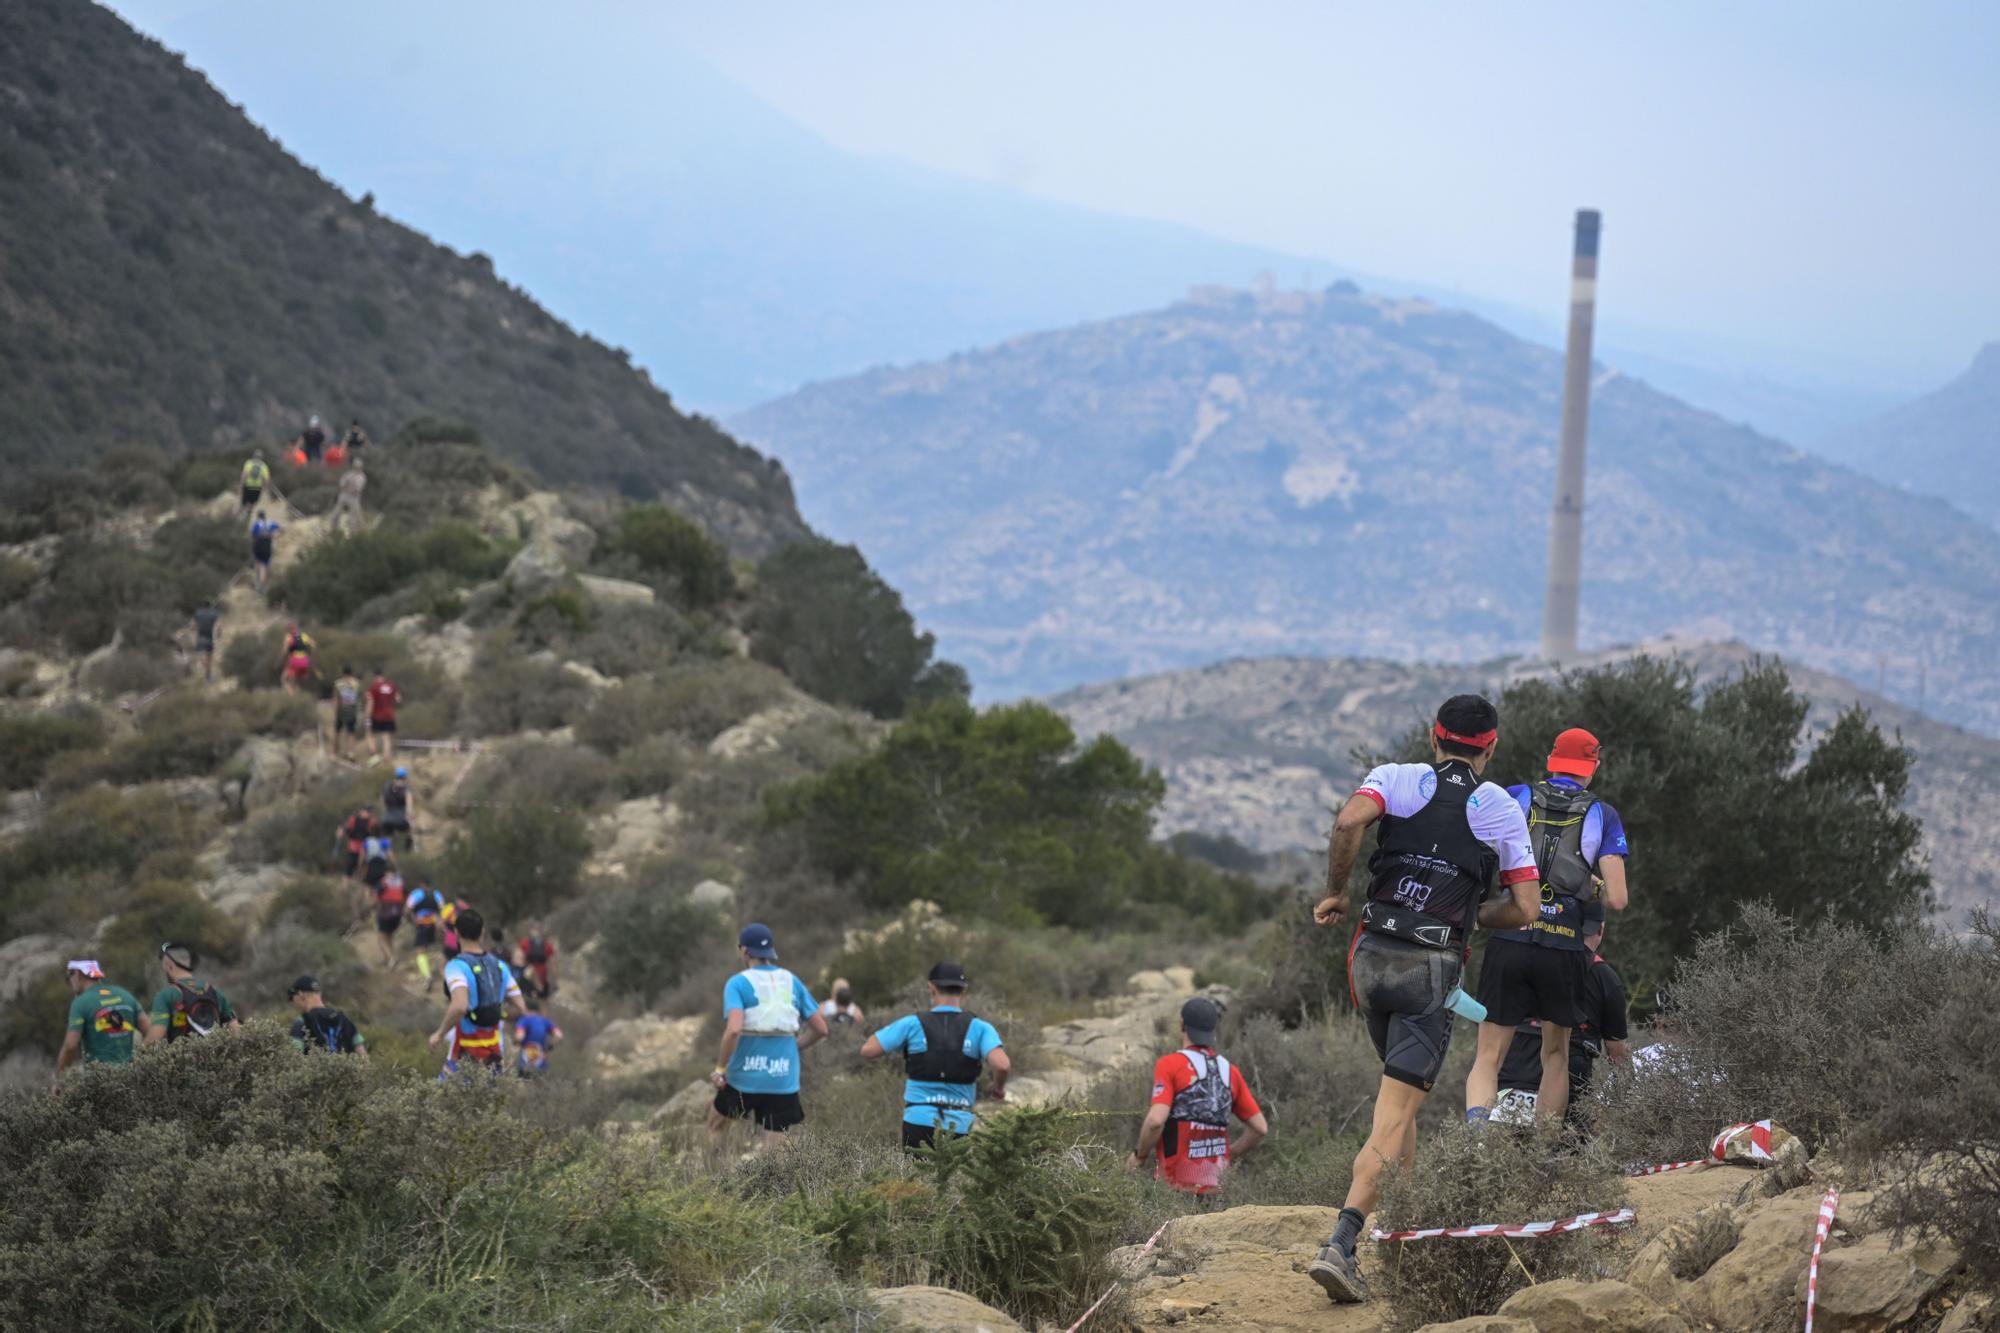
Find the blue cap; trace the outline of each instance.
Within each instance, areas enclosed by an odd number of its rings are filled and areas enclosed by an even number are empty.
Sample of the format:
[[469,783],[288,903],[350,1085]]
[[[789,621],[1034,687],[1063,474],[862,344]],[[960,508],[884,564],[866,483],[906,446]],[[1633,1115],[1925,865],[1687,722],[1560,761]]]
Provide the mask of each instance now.
[[772,930],[760,923],[751,923],[743,928],[739,935],[739,946],[752,957],[760,959],[774,959],[778,957]]

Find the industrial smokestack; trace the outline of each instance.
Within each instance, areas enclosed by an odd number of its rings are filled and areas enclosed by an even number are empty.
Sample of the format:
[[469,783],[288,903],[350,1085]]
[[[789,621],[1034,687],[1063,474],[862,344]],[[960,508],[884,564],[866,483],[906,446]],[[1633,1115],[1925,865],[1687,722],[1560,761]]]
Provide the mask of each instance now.
[[1597,210],[1581,209],[1576,213],[1571,294],[1557,483],[1552,517],[1542,640],[1543,657],[1559,661],[1576,656],[1580,593],[1581,547],[1596,278],[1601,217]]

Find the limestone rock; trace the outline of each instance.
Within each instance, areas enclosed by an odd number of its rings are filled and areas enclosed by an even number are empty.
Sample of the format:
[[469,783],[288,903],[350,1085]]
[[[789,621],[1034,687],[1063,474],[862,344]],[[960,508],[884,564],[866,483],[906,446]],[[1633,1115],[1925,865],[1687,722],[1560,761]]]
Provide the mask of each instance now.
[[1435,1323],[1422,1326],[1416,1333],[1537,1333],[1536,1325],[1524,1319],[1493,1315],[1472,1317],[1445,1323]]
[[[235,919],[255,918],[275,894],[278,887],[297,875],[297,871],[282,865],[235,866],[224,865],[198,886],[204,897],[215,907]],[[342,894],[342,890],[329,881],[326,891],[330,897]]]
[[612,607],[636,605],[653,605],[656,600],[655,591],[647,585],[633,581],[585,574],[578,577],[581,585],[601,607]]
[[11,1001],[45,976],[54,975],[72,955],[69,940],[52,934],[29,934],[0,943],[0,1003]]
[[244,808],[252,812],[270,808],[295,794],[303,773],[295,758],[292,746],[286,742],[272,737],[254,736],[245,740],[232,762],[249,776],[243,791]]
[[1610,1280],[1591,1282],[1564,1279],[1541,1283],[1518,1292],[1500,1307],[1499,1316],[1528,1321],[1538,1333],[1688,1333],[1689,1325],[1681,1316],[1661,1309],[1645,1294],[1624,1283]]
[[1162,1239],[1162,1247],[1177,1250],[1217,1251],[1246,1248],[1282,1249],[1304,1245],[1316,1250],[1338,1222],[1339,1208],[1308,1205],[1252,1205],[1208,1213],[1187,1214],[1172,1221]]
[[1081,1101],[1089,1087],[1090,1078],[1082,1071],[1060,1067],[1038,1068],[1037,1073],[1010,1077],[1007,1087],[1007,1097],[1010,1104],[1029,1106],[1049,1105],[1067,1100]]
[[659,798],[638,798],[620,802],[609,812],[593,821],[592,832],[594,842],[601,850],[595,864],[605,869],[665,852],[681,819],[679,807]]
[[[1830,1333],[1884,1333],[1909,1321],[1959,1264],[1959,1252],[1947,1242],[1910,1242],[1895,1248],[1888,1233],[1866,1237],[1853,1246],[1827,1250],[1822,1255],[1816,1325]],[[1806,1293],[1806,1276],[1800,1275],[1792,1295],[1802,1309]]]
[[1026,1333],[1022,1325],[1003,1313],[963,1293],[947,1288],[920,1285],[871,1289],[869,1295],[888,1317],[891,1328],[942,1333]]
[[809,700],[793,699],[761,711],[717,735],[707,746],[710,755],[722,759],[732,759],[750,755],[773,752],[782,748],[787,733],[802,723],[829,711],[825,706]]
[[[1126,1319],[1131,1328],[1146,1330],[1187,1327],[1205,1330],[1296,1330],[1300,1333],[1374,1333],[1387,1328],[1394,1312],[1381,1302],[1335,1308],[1304,1270],[1339,1217],[1336,1207],[1246,1206],[1175,1219],[1152,1254],[1140,1256],[1136,1247],[1114,1253],[1111,1261],[1133,1277]],[[1379,1279],[1378,1246],[1362,1250],[1364,1273]]]
[[688,892],[688,901],[692,904],[726,911],[734,906],[738,894],[732,886],[713,879],[708,879],[697,884]]
[[703,1017],[667,1018],[650,1016],[615,1020],[601,1029],[591,1043],[590,1050],[597,1074],[604,1077],[626,1077],[657,1072],[680,1064],[688,1058],[704,1023]]
[[[1790,1319],[1795,1291],[1806,1270],[1821,1197],[1817,1189],[1803,1189],[1770,1199],[1758,1199],[1741,1211],[1742,1231],[1736,1246],[1697,1280],[1685,1288],[1684,1303],[1693,1315],[1720,1328],[1747,1329]],[[1842,1195],[1835,1227],[1854,1230],[1873,1198],[1867,1191]]]
[[567,659],[560,662],[560,670],[578,679],[595,691],[608,690],[618,682],[585,663]]
[[654,1111],[650,1118],[651,1123],[658,1124],[664,1121],[689,1120],[700,1116],[713,1101],[715,1090],[710,1082],[704,1078],[692,1081]]
[[1942,1319],[1935,1333],[1972,1333],[1992,1326],[1993,1298],[1982,1293],[1972,1292],[1964,1294]]
[[532,597],[548,591],[564,582],[569,576],[569,566],[562,551],[552,543],[531,539],[510,561],[504,573],[505,582],[518,598]]
[[434,632],[427,629],[428,618],[420,615],[405,616],[393,625],[394,632],[403,637],[412,655],[418,660],[437,669],[454,680],[463,678],[471,669],[477,650],[476,636],[470,626],[461,621],[453,621],[441,626]]

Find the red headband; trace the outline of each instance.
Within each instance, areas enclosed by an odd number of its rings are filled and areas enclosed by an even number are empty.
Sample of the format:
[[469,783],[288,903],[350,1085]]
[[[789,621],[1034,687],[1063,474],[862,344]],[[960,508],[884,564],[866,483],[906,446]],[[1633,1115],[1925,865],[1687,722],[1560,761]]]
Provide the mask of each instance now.
[[1497,740],[1497,729],[1492,729],[1473,735],[1462,735],[1449,730],[1440,723],[1434,723],[1434,735],[1437,739],[1483,750]]

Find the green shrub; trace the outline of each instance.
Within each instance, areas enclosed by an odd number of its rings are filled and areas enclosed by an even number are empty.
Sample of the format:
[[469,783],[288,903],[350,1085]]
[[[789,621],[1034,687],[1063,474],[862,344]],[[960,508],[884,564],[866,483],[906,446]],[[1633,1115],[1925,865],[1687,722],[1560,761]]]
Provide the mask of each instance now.
[[595,604],[587,591],[574,581],[567,581],[543,590],[522,605],[515,615],[515,633],[523,644],[533,648],[567,648],[573,639],[588,632],[596,621]]
[[474,737],[559,728],[584,715],[595,697],[590,684],[552,659],[527,657],[490,643],[480,653],[461,696],[462,726]]
[[352,907],[343,888],[321,876],[298,876],[287,880],[279,887],[264,908],[261,925],[268,931],[289,920],[305,930],[339,934],[353,924]]
[[383,783],[380,772],[353,774],[336,772],[288,801],[254,816],[234,841],[231,858],[241,864],[279,863],[306,869],[326,870],[336,866],[336,833],[343,821],[360,807],[377,805]]
[[610,677],[624,678],[655,672],[696,649],[700,636],[688,620],[668,604],[619,606],[616,614],[597,616],[591,628],[570,643],[568,656]]
[[9,606],[27,597],[41,577],[40,567],[29,559],[9,553],[0,553],[0,606]]
[[628,681],[600,695],[577,723],[578,740],[611,754],[644,738],[671,733],[704,745],[722,732],[782,700],[787,692],[785,678],[763,665],[738,660],[680,665],[654,678]]
[[460,420],[429,416],[418,416],[404,423],[387,442],[395,449],[443,444],[460,444],[478,447],[484,445],[481,433],[472,425]]
[[626,555],[646,573],[664,583],[678,604],[692,608],[712,607],[728,598],[736,586],[727,550],[707,535],[701,526],[672,508],[658,504],[642,504],[623,511],[607,545],[611,553]]
[[646,737],[621,751],[613,763],[613,778],[620,794],[626,800],[658,795],[673,789],[687,776],[695,761],[691,749],[677,737],[669,734]]
[[50,806],[39,822],[13,842],[0,848],[0,882],[99,868],[125,875],[134,873],[150,855],[188,845],[195,835],[194,823],[186,810],[163,792],[144,790],[125,795],[106,786],[93,786]]
[[453,793],[454,805],[463,810],[490,804],[506,807],[529,805],[585,810],[612,789],[616,779],[611,762],[595,751],[560,742],[528,740],[502,744],[481,756]]
[[1108,735],[1080,745],[1066,720],[1041,704],[1023,703],[977,713],[967,704],[949,701],[922,708],[896,727],[878,749],[771,795],[768,810],[773,826],[798,828],[814,864],[856,889],[869,906],[885,907],[920,898],[937,902],[952,914],[970,913],[994,919],[1087,926],[1117,918],[1144,882],[1142,867],[1155,853],[1148,840],[1153,814],[1164,794],[1163,780]]
[[725,934],[715,911],[689,903],[684,895],[644,886],[623,892],[601,906],[600,933],[594,964],[608,992],[649,1006],[659,994],[680,985],[689,961],[722,942]]
[[779,668],[803,689],[824,700],[860,708],[883,718],[899,717],[912,700],[966,699],[964,671],[944,663],[932,664],[933,636],[918,633],[898,593],[876,575],[856,548],[814,540],[784,548],[761,565],[750,622],[755,656]]
[[124,646],[136,652],[166,656],[171,635],[184,628],[194,609],[216,594],[246,561],[243,533],[232,518],[184,517],[172,518],[155,531],[149,544],[99,532],[76,533],[63,537],[48,575],[22,604],[41,640],[59,643],[74,655],[94,651],[121,635]]
[[304,697],[239,693],[215,696],[190,693],[165,696],[139,713],[137,731],[96,755],[77,756],[78,762],[66,765],[61,780],[72,787],[95,781],[129,784],[217,773],[250,735],[289,737],[314,728],[313,704]]
[[273,599],[303,618],[335,624],[347,621],[367,605],[425,574],[444,574],[466,584],[496,577],[504,568],[512,552],[466,523],[446,520],[414,533],[387,523],[324,540],[307,549],[273,587]]
[[0,714],[0,779],[9,790],[37,785],[51,760],[65,753],[92,749],[104,743],[105,723],[93,709]]
[[[1622,1207],[1625,1199],[1625,1182],[1601,1147],[1574,1144],[1571,1151],[1556,1152],[1534,1138],[1535,1130],[1488,1125],[1476,1132],[1460,1125],[1420,1138],[1415,1162],[1406,1170],[1392,1166],[1385,1176],[1374,1225],[1388,1231],[1463,1226],[1480,1222],[1551,1219]],[[1562,1278],[1594,1279],[1616,1247],[1616,1237],[1600,1228],[1517,1241],[1502,1238],[1399,1242],[1386,1251],[1379,1297],[1401,1330],[1491,1313],[1524,1285]]]
[[142,883],[103,930],[98,945],[98,956],[110,975],[134,977],[158,974],[159,946],[169,942],[194,948],[204,969],[233,962],[242,955],[245,934],[241,923],[218,910],[187,882],[158,880]]
[[186,677],[187,666],[161,647],[156,645],[138,648],[121,647],[88,665],[82,675],[82,683],[89,692],[101,699],[111,699],[120,696],[149,694]]
[[243,465],[249,458],[248,451],[240,449],[213,449],[195,451],[181,455],[174,460],[171,471],[172,486],[180,496],[197,500],[209,500],[222,493],[236,493],[240,487]]
[[528,805],[501,810],[474,810],[462,831],[453,835],[441,859],[437,874],[442,887],[472,899],[495,924],[515,922],[541,913],[574,892],[583,865],[591,849],[583,818],[575,811]]

